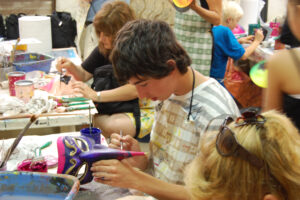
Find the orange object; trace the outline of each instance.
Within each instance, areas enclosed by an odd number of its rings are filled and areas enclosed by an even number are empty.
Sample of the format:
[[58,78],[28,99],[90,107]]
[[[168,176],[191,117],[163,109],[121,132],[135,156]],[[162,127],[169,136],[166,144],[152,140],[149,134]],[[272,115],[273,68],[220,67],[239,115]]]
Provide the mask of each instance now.
[[[27,51],[27,44],[20,44],[16,46],[16,50],[21,51]],[[13,48],[15,48],[15,45],[13,45]]]
[[173,0],[173,1],[176,6],[180,8],[184,8],[190,5],[193,0]]

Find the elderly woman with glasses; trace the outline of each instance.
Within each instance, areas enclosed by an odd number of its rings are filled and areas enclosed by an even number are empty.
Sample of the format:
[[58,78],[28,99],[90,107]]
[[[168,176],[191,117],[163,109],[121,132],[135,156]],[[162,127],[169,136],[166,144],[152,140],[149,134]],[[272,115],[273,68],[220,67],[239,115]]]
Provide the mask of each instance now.
[[[293,200],[300,199],[300,136],[297,129],[287,117],[274,111],[270,111],[260,115],[247,113],[234,120],[230,117],[225,120],[214,140],[202,138],[201,153],[187,168],[185,182],[188,189],[193,199],[237,200]],[[203,137],[209,137],[209,133]]]

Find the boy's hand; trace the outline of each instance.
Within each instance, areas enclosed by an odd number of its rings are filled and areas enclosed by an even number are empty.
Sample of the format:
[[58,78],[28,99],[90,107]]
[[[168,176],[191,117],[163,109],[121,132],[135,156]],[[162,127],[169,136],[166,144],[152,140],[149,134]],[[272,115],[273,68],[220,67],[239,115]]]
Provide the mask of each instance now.
[[[126,135],[122,137],[117,133],[113,133],[110,138],[110,142],[109,147],[112,148],[116,149],[120,149],[120,143],[122,140],[123,144],[123,149],[126,150],[131,151],[135,151],[140,152],[141,150],[138,141],[129,135]],[[125,159],[133,166],[139,168],[143,170],[146,168],[148,161],[148,160],[147,156],[138,156],[134,157],[130,157]]]
[[238,40],[240,44],[248,44],[252,43],[254,39],[254,35],[248,35],[250,36],[243,37],[239,39]]
[[141,151],[137,140],[128,135],[122,137],[117,133],[113,133],[110,138],[110,142],[109,147],[111,148],[120,149],[120,143],[122,139],[124,150],[133,151]]
[[260,43],[262,42],[264,38],[263,31],[260,29],[256,29],[255,34],[254,41],[256,41]]

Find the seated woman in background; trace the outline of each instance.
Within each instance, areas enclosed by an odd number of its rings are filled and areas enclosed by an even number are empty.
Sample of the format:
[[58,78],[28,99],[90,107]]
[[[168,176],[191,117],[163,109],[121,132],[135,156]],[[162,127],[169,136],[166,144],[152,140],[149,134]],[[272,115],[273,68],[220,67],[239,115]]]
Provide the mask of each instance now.
[[212,199],[229,200],[295,200],[300,198],[300,136],[298,130],[286,116],[274,111],[270,111],[259,115],[249,112],[245,113],[234,121],[231,117],[226,118],[217,135],[217,139],[213,139],[207,140],[210,134],[205,134],[201,147],[201,154],[187,167],[185,180],[186,186],[190,193],[193,199],[202,200]]
[[[113,47],[113,43],[115,36],[119,29],[129,21],[134,20],[135,16],[134,12],[127,3],[120,1],[109,2],[105,3],[95,16],[93,23],[96,33],[99,37],[99,45],[92,52],[86,60],[79,66],[76,65],[69,60],[65,58],[59,60],[56,67],[60,72],[64,67],[69,74],[73,75],[77,82],[73,84],[74,92],[82,94],[83,96],[92,100],[96,103],[99,102],[106,102],[127,101],[138,98],[137,92],[134,86],[127,84],[114,89],[101,91],[102,92],[96,91],[89,87],[85,82],[91,79],[95,73],[96,69],[111,63],[109,59],[110,52]],[[139,139],[143,140],[143,138],[148,137],[151,130],[154,116],[154,110],[151,105],[151,101],[142,99],[144,100],[139,100],[140,104],[140,131],[136,130],[136,122],[132,113],[117,113],[109,115],[105,115],[101,114],[101,109],[98,110],[100,114],[95,116],[94,121],[94,126],[100,128],[104,136],[108,137],[113,133],[119,133],[121,130],[124,135],[130,135]]]
[[[284,112],[287,116],[291,118],[296,125],[299,130],[300,128],[300,63],[300,52],[299,48],[295,48],[290,50],[280,50],[267,62],[266,66],[268,70],[268,85],[266,90],[264,91],[263,110],[268,110],[275,109]],[[300,14],[300,0],[288,0],[288,22],[291,30],[294,36],[300,41],[300,24],[299,20]]]

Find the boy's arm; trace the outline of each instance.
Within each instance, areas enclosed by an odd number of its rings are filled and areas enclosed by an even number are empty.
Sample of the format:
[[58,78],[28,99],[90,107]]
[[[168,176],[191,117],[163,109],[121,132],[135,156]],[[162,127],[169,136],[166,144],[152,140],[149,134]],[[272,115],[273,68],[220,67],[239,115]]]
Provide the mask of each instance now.
[[93,172],[94,180],[101,183],[110,185],[115,187],[130,188],[135,189],[161,200],[190,200],[189,194],[186,190],[184,186],[168,183],[158,179],[144,172],[137,170],[131,166],[129,162],[125,159],[121,161],[115,160],[103,160],[93,163],[93,167],[91,168]]
[[184,186],[168,183],[153,177],[145,173],[143,173],[140,180],[143,180],[141,185],[140,183],[137,189],[154,197],[161,200],[171,200],[169,199],[176,200],[186,200],[190,199],[189,193],[187,191]]
[[257,29],[255,33],[255,37],[253,42],[252,42],[250,46],[245,49],[245,53],[243,55],[240,59],[243,60],[245,60],[252,54],[262,41],[264,37],[262,30],[258,29]]
[[242,37],[238,39],[238,42],[241,44],[246,44],[244,43],[248,44],[252,43],[254,39],[254,35],[249,35],[251,36]]

